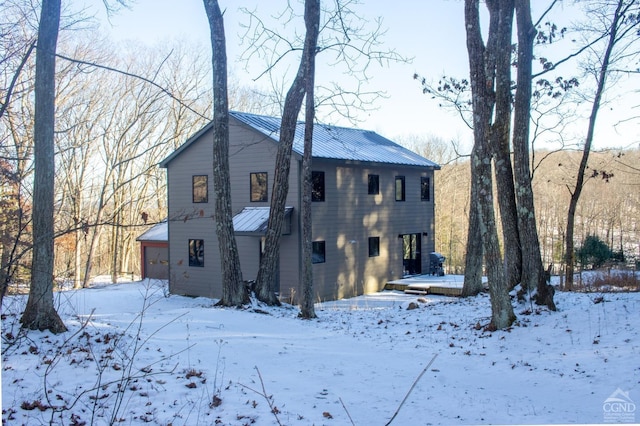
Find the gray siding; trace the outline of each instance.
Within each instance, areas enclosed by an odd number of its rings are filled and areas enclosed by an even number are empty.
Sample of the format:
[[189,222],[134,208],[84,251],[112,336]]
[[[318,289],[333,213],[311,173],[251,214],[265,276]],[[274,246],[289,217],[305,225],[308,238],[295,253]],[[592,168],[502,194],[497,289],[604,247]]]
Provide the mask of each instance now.
[[[211,130],[202,135],[199,141],[192,144],[170,162],[167,167],[168,171],[170,263],[170,289],[171,293],[217,298],[221,297],[221,270],[218,243],[215,233],[214,212],[215,206],[212,170],[213,159],[212,134]],[[258,203],[250,201],[249,194],[250,185],[249,176],[251,172],[268,172],[269,197],[273,183],[277,145],[263,135],[231,119],[230,124],[230,151],[232,210],[235,215],[246,206],[269,206],[268,202]],[[298,257],[298,207],[297,160],[293,159],[287,205],[294,206],[292,221],[292,233],[282,237],[281,259],[288,259],[280,265],[282,290],[288,290],[299,281],[299,263],[289,261]],[[260,237],[238,236],[237,241],[244,280],[252,280],[256,278],[259,262]],[[209,203],[192,203],[192,175],[208,175]],[[204,239],[204,267],[189,266],[188,239]]]
[[[381,290],[388,280],[399,278],[403,275],[403,264],[402,239],[397,237],[401,234],[421,234],[422,252],[422,273],[428,272],[428,253],[434,250],[433,228],[434,208],[433,201],[422,201],[420,193],[420,176],[428,176],[433,183],[433,170],[395,166],[349,165],[337,165],[331,162],[314,161],[313,170],[325,171],[325,202],[313,202],[313,241],[325,240],[326,244],[326,263],[314,264],[314,283],[318,300],[331,300]],[[395,202],[395,176],[405,176],[406,202]],[[376,195],[368,195],[368,174],[379,175],[380,193]],[[380,256],[369,257],[368,246],[369,237],[380,237]]]
[[[271,196],[275,172],[275,160],[277,152],[277,145],[273,140],[235,120],[230,119],[230,158],[231,168],[232,198],[234,214],[240,212],[245,206],[269,206],[269,202],[250,202],[250,173],[257,172],[268,172],[268,200]],[[284,298],[288,298],[291,288],[297,289],[297,285],[299,281],[299,263],[291,259],[298,259],[299,248],[299,228],[298,224],[299,208],[298,162],[294,154],[290,170],[289,189],[286,205],[295,207],[292,215],[291,234],[282,236],[280,250],[280,293]],[[243,276],[244,280],[253,280],[257,277],[260,255],[260,237],[248,236],[237,236],[237,240],[240,254]]]
[[[318,301],[338,299],[381,290],[388,280],[400,278],[403,274],[403,246],[400,234],[420,234],[422,273],[428,273],[430,251],[434,251],[434,236],[433,169],[424,167],[350,162],[335,160],[314,159],[313,170],[325,172],[325,202],[313,202],[313,241],[326,241],[326,262],[314,265],[314,292]],[[168,163],[170,266],[170,291],[174,293],[217,298],[221,297],[221,273],[217,238],[215,234],[212,165],[212,131],[207,131]],[[247,206],[268,206],[269,202],[250,202],[250,177],[251,172],[268,172],[269,198],[272,191],[277,143],[231,117],[230,124],[230,155],[233,213],[237,213]],[[280,296],[283,301],[297,302],[300,294],[300,204],[301,196],[299,155],[293,154],[287,205],[293,206],[291,234],[282,236],[280,251]],[[260,256],[260,236],[236,236],[244,280],[256,279]],[[192,203],[192,175],[209,175],[209,203]],[[189,267],[188,239],[204,239],[204,267]],[[395,202],[395,176],[405,176],[406,201]],[[429,177],[431,182],[431,201],[421,201],[420,176]],[[368,174],[379,174],[380,194],[368,195]],[[369,237],[380,237],[380,256],[369,257]]]
[[[168,165],[169,223],[169,235],[170,289],[171,293],[219,298],[221,294],[218,284],[221,274],[217,238],[215,234],[212,166],[213,162],[212,143],[197,143],[190,146]],[[192,179],[193,175],[208,175],[208,203],[193,203],[192,194]],[[204,267],[189,267],[189,239],[204,239]],[[212,131],[203,134],[203,141],[212,141]]]

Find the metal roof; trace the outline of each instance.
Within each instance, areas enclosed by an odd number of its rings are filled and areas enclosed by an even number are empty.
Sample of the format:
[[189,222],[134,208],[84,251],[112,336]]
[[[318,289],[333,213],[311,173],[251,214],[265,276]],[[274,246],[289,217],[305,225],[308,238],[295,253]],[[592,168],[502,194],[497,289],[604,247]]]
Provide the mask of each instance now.
[[[384,137],[372,131],[321,124],[314,124],[312,157],[348,161],[404,165],[440,169],[439,165]],[[281,118],[240,112],[230,111],[229,116],[235,119],[275,141],[279,142]],[[214,122],[210,122],[192,136],[180,147],[160,163],[160,167],[167,167],[169,162],[179,155],[211,128]],[[304,122],[298,122],[293,145],[293,151],[302,157],[304,148]]]
[[137,241],[157,241],[164,242],[168,241],[168,230],[167,221],[165,221],[158,223],[136,238]]
[[[439,169],[439,165],[427,159],[372,131],[319,124],[315,124],[313,131],[313,147],[312,156],[316,158],[337,159],[342,160],[406,165],[427,167]],[[235,118],[276,141],[279,141],[281,118],[238,112],[230,112],[230,116]],[[302,156],[304,145],[304,122],[298,122],[293,145],[293,151]]]
[[[270,207],[245,207],[242,211],[233,217],[233,225],[235,233],[241,235],[265,235],[266,233],[269,217]],[[283,230],[283,234],[290,233],[290,226],[286,226],[290,223],[290,217],[294,207],[285,207],[285,225]]]

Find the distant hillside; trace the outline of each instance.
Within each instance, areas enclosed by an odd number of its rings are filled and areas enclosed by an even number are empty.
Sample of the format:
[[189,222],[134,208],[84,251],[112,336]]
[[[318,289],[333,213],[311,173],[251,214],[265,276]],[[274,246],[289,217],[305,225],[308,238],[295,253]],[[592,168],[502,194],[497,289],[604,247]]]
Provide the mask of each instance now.
[[[575,238],[577,247],[587,235],[596,235],[616,251],[622,250],[629,261],[640,259],[640,149],[619,151],[615,150],[591,153],[589,162],[588,175],[576,216]],[[569,188],[574,188],[576,174],[582,153],[578,151],[561,151],[557,152],[537,151],[533,159],[534,178],[533,183],[538,226],[544,265],[560,263],[563,256],[568,204],[570,196]],[[436,248],[446,256],[450,272],[461,272],[464,265],[464,258],[468,220],[469,194],[469,161],[461,161],[452,165],[445,165],[436,176]]]

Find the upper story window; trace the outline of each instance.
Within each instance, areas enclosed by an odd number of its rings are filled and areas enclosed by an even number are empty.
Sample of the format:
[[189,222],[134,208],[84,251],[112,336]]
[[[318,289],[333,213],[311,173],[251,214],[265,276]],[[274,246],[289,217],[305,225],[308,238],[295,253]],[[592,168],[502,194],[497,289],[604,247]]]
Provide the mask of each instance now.
[[396,176],[395,179],[395,200],[398,201],[405,201],[405,177],[403,176]]
[[267,172],[260,172],[256,173],[250,173],[250,202],[261,202],[268,201],[268,177]]
[[372,195],[376,195],[379,194],[379,175],[372,174],[368,174],[368,194]]
[[324,172],[320,171],[312,171],[312,202],[321,202],[325,201],[325,176]]
[[208,175],[193,175],[192,178],[192,197],[193,203],[208,203]]
[[430,178],[428,177],[421,177],[421,200],[424,201],[430,201]]
[[204,241],[200,239],[189,239],[189,266],[204,267]]

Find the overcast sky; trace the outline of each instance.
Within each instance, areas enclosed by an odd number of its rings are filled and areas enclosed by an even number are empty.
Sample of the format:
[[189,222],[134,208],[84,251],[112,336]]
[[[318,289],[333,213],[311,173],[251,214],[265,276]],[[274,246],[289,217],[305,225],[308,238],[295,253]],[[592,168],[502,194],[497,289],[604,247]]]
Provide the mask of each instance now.
[[[375,110],[360,114],[361,122],[358,127],[376,131],[391,139],[411,135],[434,136],[449,140],[454,139],[469,147],[472,137],[471,132],[456,114],[442,109],[426,95],[422,94],[420,84],[412,79],[414,72],[435,81],[444,74],[465,77],[468,69],[466,51],[462,0],[362,0],[362,5],[354,7],[362,18],[372,23],[380,16],[387,31],[382,40],[387,49],[395,49],[399,54],[411,59],[411,63],[392,63],[374,69],[367,90],[385,92],[386,98],[376,100]],[[203,48],[209,48],[209,28],[201,0],[136,0],[129,9],[120,10],[103,28],[111,32],[113,37],[120,40],[135,39],[151,46],[168,38],[180,37],[202,43]],[[229,63],[235,73],[243,75],[247,84],[263,84],[266,88],[267,81],[252,83],[261,68],[257,66],[244,73],[245,63],[235,62],[246,47],[240,36],[243,32],[242,24],[248,23],[248,16],[238,11],[238,2],[220,0],[221,8],[225,9],[225,25]],[[596,143],[596,147],[610,145],[623,146],[628,144],[630,136],[638,143],[638,125],[618,127],[618,132],[613,131],[612,123],[621,113],[610,107],[609,114],[605,108],[601,117],[601,129],[608,132],[607,137]],[[240,4],[266,19],[284,8],[285,0],[243,0]],[[571,9],[562,9],[560,15],[564,19],[574,19]],[[102,9],[101,0],[87,0],[97,11]],[[319,78],[327,78],[332,69],[325,66]],[[534,0],[533,7],[540,7],[548,1]],[[299,30],[304,30],[303,23],[300,18]],[[340,74],[329,78],[341,80]],[[350,125],[344,122],[333,122],[339,125]],[[571,136],[576,137],[575,129]]]

